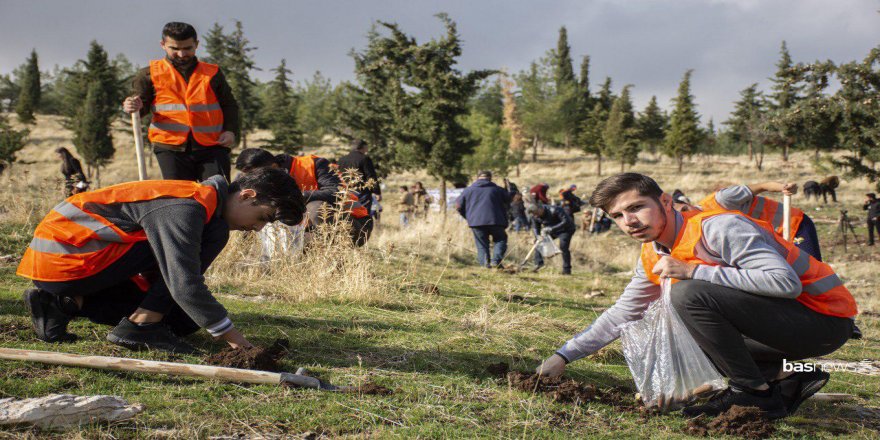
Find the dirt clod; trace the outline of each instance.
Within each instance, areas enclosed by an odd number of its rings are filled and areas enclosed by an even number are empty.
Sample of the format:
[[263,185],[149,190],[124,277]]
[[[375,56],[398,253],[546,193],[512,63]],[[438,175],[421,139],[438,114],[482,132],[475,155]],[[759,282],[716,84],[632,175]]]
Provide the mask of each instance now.
[[535,374],[520,372],[510,372],[507,376],[509,383],[514,387],[524,391],[545,393],[551,395],[554,401],[565,403],[571,403],[578,404],[587,402],[593,400],[597,395],[597,391],[595,385],[586,385],[570,379],[564,379],[560,377],[552,378]]
[[772,436],[775,431],[775,426],[768,420],[760,409],[753,407],[745,407],[734,405],[727,411],[710,420],[699,417],[688,422],[688,433],[694,435],[715,437],[721,435],[729,435],[752,439],[760,439]]
[[439,295],[440,291],[439,287],[436,285],[431,283],[427,283],[422,286],[422,292],[425,294],[435,295]]
[[394,392],[390,389],[376,384],[371,382],[367,382],[359,386],[354,387],[347,391],[348,393],[370,395],[392,395]]
[[522,295],[514,294],[510,294],[506,296],[507,303],[508,302],[514,302],[521,303],[525,301],[525,299]]
[[255,346],[251,348],[246,348],[239,349],[227,348],[204,358],[205,362],[212,365],[234,368],[251,369],[256,370],[277,372],[282,371],[278,362],[286,354],[289,344],[288,340],[284,339],[278,339],[269,347],[263,347]]
[[492,364],[486,367],[486,372],[492,376],[501,377],[505,377],[509,371],[509,365],[504,362],[500,362],[495,364]]

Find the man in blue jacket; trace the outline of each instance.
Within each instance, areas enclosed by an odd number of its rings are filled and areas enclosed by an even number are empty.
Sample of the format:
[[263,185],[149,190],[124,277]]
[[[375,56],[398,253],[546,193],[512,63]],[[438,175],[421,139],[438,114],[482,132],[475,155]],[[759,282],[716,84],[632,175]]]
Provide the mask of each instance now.
[[[463,190],[457,201],[458,212],[465,218],[474,235],[477,251],[477,259],[480,266],[489,267],[499,267],[507,248],[507,239],[506,228],[508,224],[507,214],[510,202],[510,197],[508,192],[491,181],[492,175],[490,171],[481,171],[473,184]],[[491,261],[489,261],[489,249],[490,237],[494,244]]]
[[[571,275],[571,261],[570,244],[573,236],[576,231],[576,227],[572,218],[563,206],[545,205],[540,202],[535,202],[526,204],[526,210],[531,216],[536,236],[542,233],[548,234],[553,239],[559,238],[559,245],[562,255],[562,275]],[[535,257],[536,270],[544,265],[543,257],[539,252],[535,252]]]

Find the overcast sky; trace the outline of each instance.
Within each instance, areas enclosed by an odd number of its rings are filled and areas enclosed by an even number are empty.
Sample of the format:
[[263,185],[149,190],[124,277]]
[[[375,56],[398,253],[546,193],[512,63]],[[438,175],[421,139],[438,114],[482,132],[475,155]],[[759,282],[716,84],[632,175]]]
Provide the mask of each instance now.
[[667,109],[685,70],[693,68],[692,90],[705,124],[711,115],[717,123],[726,119],[740,90],[757,81],[765,89],[778,61],[781,40],[785,40],[795,61],[833,60],[839,63],[863,58],[871,48],[880,44],[879,0],[593,0],[570,1],[480,0],[425,1],[411,0],[220,1],[0,0],[0,73],[6,74],[23,62],[32,48],[37,49],[43,71],[55,65],[68,66],[85,56],[90,40],[98,40],[112,56],[123,52],[132,62],[141,66],[162,55],[158,46],[162,25],[169,20],[191,22],[201,34],[215,22],[232,29],[235,18],[242,21],[247,38],[259,49],[253,53],[258,66],[265,70],[254,75],[265,80],[281,58],[286,58],[296,80],[307,79],[318,69],[335,82],[353,79],[353,64],[348,52],[365,47],[365,34],[376,20],[395,22],[420,41],[443,35],[442,24],[432,15],[445,11],[456,22],[464,45],[459,69],[502,68],[517,72],[555,46],[560,26],[567,26],[576,72],[582,55],[590,55],[593,90],[609,75],[616,91],[630,83],[637,109],[641,109],[654,94]]

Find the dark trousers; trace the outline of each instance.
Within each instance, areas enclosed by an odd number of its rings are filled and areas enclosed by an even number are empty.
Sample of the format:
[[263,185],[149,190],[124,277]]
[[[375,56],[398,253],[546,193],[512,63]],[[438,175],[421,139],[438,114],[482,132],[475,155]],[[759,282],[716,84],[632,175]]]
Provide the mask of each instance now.
[[[570,274],[572,269],[571,262],[570,244],[575,231],[567,232],[561,232],[553,238],[559,238],[559,248],[561,252],[562,260],[562,274]],[[534,259],[536,266],[543,266],[544,262],[543,256],[539,252],[535,252]]]
[[874,245],[875,237],[875,230],[877,233],[880,237],[880,217],[874,217],[876,218],[867,217],[868,241],[868,245]]
[[[128,317],[139,307],[148,310],[165,314],[163,322],[169,325],[176,334],[181,335],[193,333],[199,328],[176,303],[172,297],[163,278],[158,272],[157,264],[151,248],[147,240],[133,244],[131,249],[118,260],[102,271],[92,276],[78,280],[59,282],[33,281],[36,287],[53,294],[64,296],[83,296],[83,305],[77,314],[99,324],[116,325],[124,317]],[[225,246],[228,238],[228,227],[222,219],[216,218],[205,226],[200,256],[203,274]],[[144,273],[152,281],[146,293],[142,291],[130,280],[133,276]]]
[[791,361],[829,354],[843,345],[852,333],[853,323],[851,319],[824,315],[810,309],[794,299],[773,298],[749,293],[699,280],[683,280],[672,285],[671,302],[691,334],[722,374],[729,378],[732,383],[742,387],[755,388],[775,378],[782,369],[783,360]]
[[800,242],[795,244],[799,249],[806,252],[821,262],[822,259],[819,241],[815,225],[808,215],[804,215],[803,219],[796,232],[795,237],[803,239]]
[[231,169],[230,149],[218,146],[199,150],[177,151],[159,148],[155,148],[155,155],[164,180],[178,180],[201,181],[215,175],[220,174],[230,181]]
[[[485,267],[496,266],[502,261],[507,249],[507,239],[506,226],[496,225],[482,226],[471,227],[474,236],[477,249],[477,258],[478,264]],[[489,253],[490,239],[494,243],[491,258],[491,264],[489,261]]]

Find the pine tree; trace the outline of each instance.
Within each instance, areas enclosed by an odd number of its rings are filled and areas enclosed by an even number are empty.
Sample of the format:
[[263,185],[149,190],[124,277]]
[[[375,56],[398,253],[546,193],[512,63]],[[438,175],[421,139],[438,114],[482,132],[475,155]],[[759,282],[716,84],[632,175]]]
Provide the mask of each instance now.
[[583,128],[583,123],[589,116],[594,104],[594,100],[591,94],[589,80],[590,56],[583,56],[580,68],[580,74],[578,80],[576,109],[575,120],[575,127],[574,131],[576,140],[580,141],[582,137],[581,132]]
[[876,169],[876,163],[880,160],[880,102],[877,98],[880,94],[880,68],[877,67],[880,60],[880,48],[873,48],[861,62],[855,61],[841,65],[836,69],[841,86],[834,96],[835,106],[840,115],[840,125],[838,131],[838,139],[847,152],[843,158],[832,160],[835,164],[848,170],[848,174],[864,178],[876,185],[876,190],[880,193],[880,173]]
[[27,129],[17,130],[13,129],[9,124],[5,116],[0,112],[0,175],[7,168],[13,164],[16,160],[16,153],[26,145],[29,132]]
[[502,86],[498,80],[492,81],[487,80],[481,85],[477,94],[471,99],[470,106],[472,109],[481,113],[494,123],[500,125],[503,121],[503,107]]
[[502,86],[503,104],[503,127],[510,135],[508,147],[509,151],[508,158],[509,156],[512,166],[516,166],[516,176],[519,177],[520,173],[519,165],[524,158],[526,146],[522,127],[517,112],[517,108],[516,99],[513,92],[514,83],[510,80],[506,74],[502,74],[500,82]]
[[257,49],[250,46],[250,42],[244,36],[242,22],[235,20],[235,30],[225,38],[225,53],[223,61],[220,65],[224,68],[224,72],[240,110],[239,114],[240,122],[240,133],[236,133],[236,138],[240,139],[243,147],[247,148],[247,135],[256,128],[257,116],[260,112],[259,100],[255,91],[255,84],[250,75],[250,71],[255,69],[255,63],[250,53]]
[[753,158],[754,150],[754,139],[753,134],[764,110],[762,107],[763,99],[762,93],[757,90],[758,85],[755,83],[740,92],[741,99],[734,104],[735,108],[731,115],[731,118],[723,122],[730,127],[730,136],[736,143],[746,143],[750,162]]
[[[83,116],[78,120],[79,124],[75,133],[74,143],[78,151],[89,167],[95,169],[95,179],[100,186],[100,168],[106,165],[112,157],[115,151],[112,141],[112,137],[110,132],[111,114],[107,106],[107,93],[99,81],[91,81],[82,110]],[[89,176],[93,175],[89,170]]]
[[34,114],[40,106],[41,94],[41,75],[38,63],[38,57],[36,51],[34,49],[27,60],[23,76],[20,80],[20,86],[21,90],[16,105],[16,112],[21,122],[31,124],[35,122],[35,118]]
[[227,62],[227,54],[228,50],[227,43],[227,37],[224,33],[222,26],[215,22],[211,29],[203,36],[205,51],[208,56],[204,58],[206,62],[219,65],[224,70],[228,67]]
[[500,176],[506,177],[514,163],[508,143],[509,133],[481,112],[472,110],[469,114],[461,118],[462,125],[470,132],[471,136],[477,143],[472,153],[466,156],[463,161],[465,171],[474,176],[479,170],[490,170]]
[[797,66],[793,65],[792,60],[787,48],[787,44],[784,40],[781,45],[780,58],[776,65],[777,71],[775,75],[771,80],[773,84],[770,88],[774,91],[770,95],[769,108],[770,112],[769,116],[776,132],[776,142],[781,148],[783,161],[787,161],[791,147],[798,141],[799,128],[793,114],[794,107],[801,98],[802,86],[798,84],[802,81],[802,70]]
[[295,154],[300,150],[302,139],[302,134],[297,128],[297,102],[290,84],[288,74],[292,73],[286,66],[286,60],[282,59],[278,67],[271,70],[276,74],[274,78],[268,85],[266,102],[263,108],[265,121],[273,137],[268,144],[272,147],[279,149],[289,154]]
[[602,160],[606,151],[606,147],[603,136],[603,132],[608,118],[608,113],[604,108],[601,102],[597,101],[586,119],[583,123],[580,132],[580,143],[584,152],[596,156],[597,164],[597,176],[602,176]]
[[803,98],[795,103],[791,112],[793,125],[798,127],[799,139],[803,148],[813,148],[815,159],[819,161],[820,151],[831,151],[836,147],[837,135],[841,120],[840,114],[832,98],[824,93],[829,85],[829,80],[835,69],[834,64],[830,62],[817,62],[807,66],[803,66],[803,77],[805,86]]
[[553,98],[553,81],[549,72],[548,59],[542,59],[540,64],[536,62],[532,62],[528,71],[520,72],[517,76],[516,83],[520,86],[521,92],[519,102],[519,109],[524,131],[531,140],[532,146],[532,162],[537,161],[537,148],[553,137],[555,133],[559,133],[559,114],[558,107],[559,101]]
[[566,148],[570,147],[573,138],[576,134],[579,122],[578,103],[580,93],[577,81],[574,75],[572,58],[571,57],[566,28],[562,26],[559,31],[557,46],[553,56],[554,62],[555,97],[559,120],[558,126],[559,130],[557,137],[559,142],[563,144]]
[[611,107],[613,103],[616,98],[612,91],[612,79],[607,76],[596,98],[606,112],[610,111]]
[[634,165],[637,159],[638,153],[637,132],[629,90],[631,86],[627,85],[622,90],[620,95],[613,103],[602,134],[603,144],[611,155],[618,159],[621,165],[621,173],[626,165]]
[[639,131],[638,137],[647,151],[652,154],[656,154],[658,146],[662,144],[664,139],[666,127],[668,123],[668,118],[660,108],[657,102],[656,96],[652,96],[648,104],[638,118],[636,124]]
[[687,70],[679,86],[677,97],[673,99],[674,107],[670,119],[670,124],[664,143],[664,152],[676,160],[678,167],[678,172],[682,171],[684,158],[695,153],[701,141],[701,135],[699,127],[699,116],[695,108],[694,98],[690,91],[690,81],[692,70]]
[[322,145],[324,137],[332,133],[335,127],[335,123],[338,117],[338,111],[335,102],[338,92],[332,85],[330,80],[322,75],[320,71],[316,71],[311,79],[299,84],[295,93],[298,99],[298,107],[297,118],[300,129],[303,133],[303,142],[307,145]]

